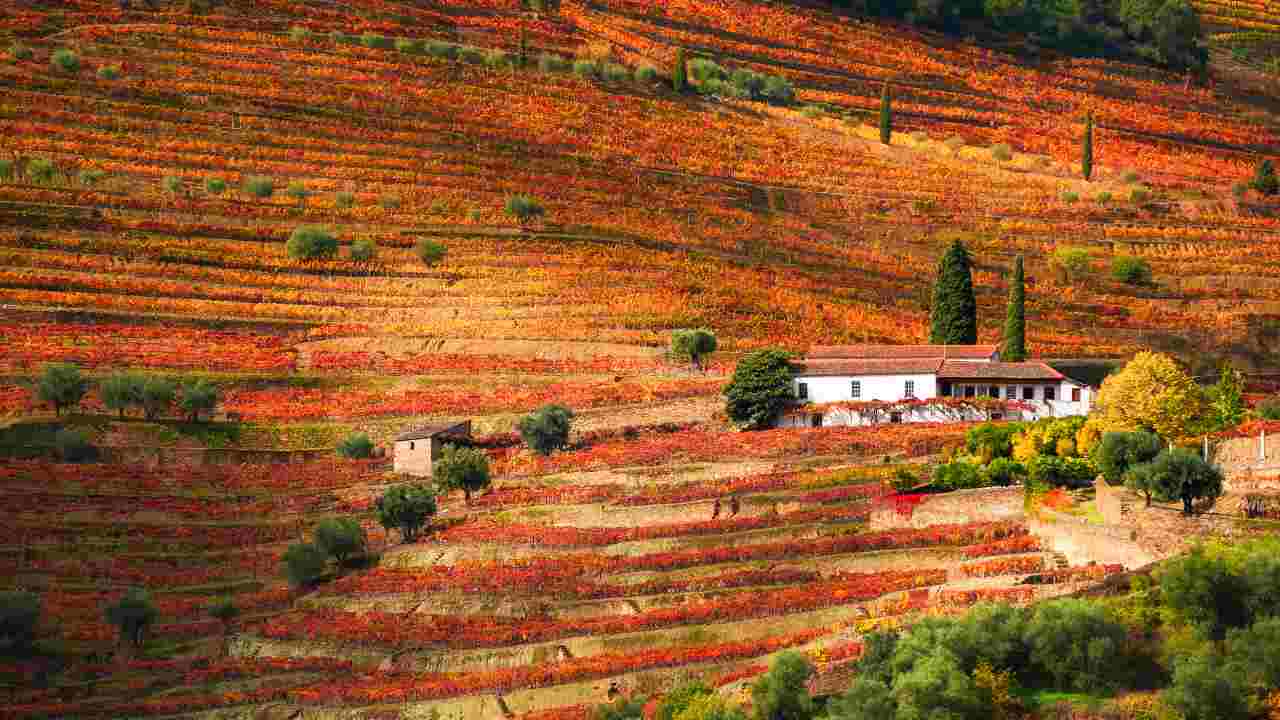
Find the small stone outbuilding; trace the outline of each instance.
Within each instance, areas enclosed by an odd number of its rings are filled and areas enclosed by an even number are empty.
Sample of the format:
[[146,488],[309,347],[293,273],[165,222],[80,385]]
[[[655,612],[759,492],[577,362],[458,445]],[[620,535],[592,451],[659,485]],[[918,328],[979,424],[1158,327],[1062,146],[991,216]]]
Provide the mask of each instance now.
[[470,442],[471,436],[471,420],[435,425],[408,430],[395,437],[394,445],[394,472],[424,477],[431,477],[433,463],[445,444]]

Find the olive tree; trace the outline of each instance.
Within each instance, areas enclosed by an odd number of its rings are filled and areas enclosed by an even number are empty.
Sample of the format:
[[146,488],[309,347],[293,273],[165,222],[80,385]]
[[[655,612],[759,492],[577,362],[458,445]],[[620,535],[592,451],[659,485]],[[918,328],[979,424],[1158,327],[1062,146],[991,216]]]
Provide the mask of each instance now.
[[671,339],[671,353],[677,357],[688,358],[695,369],[702,370],[702,359],[717,350],[717,338],[713,332],[704,328],[696,329],[678,329],[673,331]]
[[1217,498],[1222,492],[1223,476],[1220,470],[1201,459],[1197,453],[1179,448],[1163,451],[1151,462],[1136,466],[1130,470],[1126,484],[1145,495],[1149,504],[1152,497],[1164,501],[1181,500],[1183,504],[1183,513],[1188,516],[1192,514],[1194,500]]
[[177,386],[171,379],[153,376],[145,379],[139,389],[140,395],[140,403],[143,409],[145,418],[151,420],[169,411],[172,407],[177,395]]
[[13,654],[23,652],[29,649],[33,643],[42,608],[41,597],[29,592],[17,591],[0,592],[0,652]]
[[295,587],[305,587],[314,583],[324,574],[327,558],[324,552],[311,543],[294,543],[288,548],[283,557],[284,572],[290,584]]
[[117,627],[121,640],[138,649],[145,642],[146,634],[158,615],[158,611],[145,590],[139,589],[132,589],[119,600],[105,608],[104,615],[107,622]]
[[437,496],[432,486],[421,484],[391,486],[377,501],[375,507],[379,523],[388,530],[394,528],[400,530],[404,543],[412,543],[416,538],[418,533],[437,512]]
[[217,405],[219,397],[217,387],[204,379],[183,383],[179,406],[187,416],[190,422],[198,422],[202,414],[212,413]]
[[145,379],[135,374],[127,372],[116,372],[104,379],[100,385],[101,400],[106,408],[117,411],[119,418],[123,419],[126,411],[133,406],[141,404],[143,387]]
[[815,706],[807,688],[807,683],[814,672],[813,666],[803,654],[795,651],[786,651],[778,655],[771,664],[769,670],[752,685],[751,696],[756,718],[763,720],[808,720],[815,715]]
[[364,553],[367,546],[367,536],[359,521],[351,518],[330,518],[318,523],[314,531],[314,539],[316,547],[327,556],[333,557],[341,569],[347,560],[355,555]]
[[548,455],[555,450],[563,448],[567,445],[574,414],[570,409],[558,404],[550,404],[536,410],[520,420],[518,428],[522,438],[530,448],[543,455]]
[[451,445],[444,445],[439,458],[433,462],[433,476],[441,487],[448,489],[461,489],[464,493],[465,499],[469,503],[472,493],[487,487],[491,482],[488,456],[481,449]]
[[78,406],[88,389],[88,380],[84,378],[76,364],[57,363],[46,366],[37,384],[37,394],[40,399],[54,406],[55,412],[59,417],[64,408]]

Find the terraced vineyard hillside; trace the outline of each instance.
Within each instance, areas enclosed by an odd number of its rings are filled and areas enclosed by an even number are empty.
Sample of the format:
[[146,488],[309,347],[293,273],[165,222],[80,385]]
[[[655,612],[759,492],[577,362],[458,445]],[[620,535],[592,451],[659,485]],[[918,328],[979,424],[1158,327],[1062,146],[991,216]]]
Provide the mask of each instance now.
[[[0,666],[10,696],[1,717],[429,717],[581,717],[613,684],[648,691],[693,671],[734,692],[782,648],[804,648],[826,672],[856,656],[865,629],[998,596],[1020,602],[1073,589],[1116,568],[1067,568],[1029,536],[1017,512],[939,527],[912,519],[916,497],[894,495],[885,482],[961,441],[964,425],[732,432],[722,416],[720,390],[742,351],[846,342],[919,342],[926,333],[930,284],[941,250],[958,236],[974,251],[982,341],[997,341],[1013,257],[1027,258],[1029,349],[1039,357],[1119,357],[1147,347],[1266,366],[1280,314],[1273,203],[1232,189],[1280,145],[1268,98],[1215,64],[1208,84],[1121,61],[1016,57],[918,30],[831,14],[810,3],[486,0],[145,2],[18,0],[0,7],[0,31],[13,41],[0,67],[0,516],[0,576],[42,594],[44,659]],[[495,470],[491,492],[444,498],[437,530],[408,545],[373,520],[372,502],[396,480],[386,459],[338,460],[332,448],[354,431],[384,446],[405,427],[468,417]],[[38,403],[31,382],[49,362],[75,362],[93,382],[123,368],[215,383],[222,398],[211,423],[113,414],[96,388],[69,417]],[[281,554],[323,518],[359,517],[381,561],[299,592],[280,575]],[[790,80],[796,101],[774,104],[670,89],[676,50]],[[553,401],[577,413],[571,448],[543,458],[522,449],[513,431],[522,414]],[[101,609],[135,586],[150,590],[161,614],[139,654],[120,647]],[[1213,32],[1273,32],[1266,3],[1201,3]],[[673,328],[713,328],[721,349],[701,371],[666,356]],[[286,243],[300,226],[330,228],[341,248],[328,260],[291,260]],[[85,431],[102,455],[89,464],[54,463],[49,453],[63,424]],[[1110,278],[1110,261],[1121,253],[1144,257],[1155,282],[1135,287]],[[1081,180],[1079,140],[1086,111],[1098,120],[1094,179]],[[872,126],[885,82],[894,92],[895,135],[885,146]],[[1055,250],[1088,248],[1087,268],[1060,268]],[[242,611],[230,621],[209,614],[225,598]],[[423,263],[419,247],[443,246],[443,259]],[[371,241],[373,258],[350,258]]]

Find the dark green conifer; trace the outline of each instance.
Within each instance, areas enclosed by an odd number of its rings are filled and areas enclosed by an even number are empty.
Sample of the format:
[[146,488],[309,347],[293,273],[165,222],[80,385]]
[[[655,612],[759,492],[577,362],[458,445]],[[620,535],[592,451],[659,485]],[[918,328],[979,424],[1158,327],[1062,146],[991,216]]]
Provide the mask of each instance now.
[[686,55],[682,47],[677,50],[675,65],[672,75],[674,92],[682,93],[686,90],[688,78]]
[[1092,113],[1091,112],[1087,115],[1085,132],[1083,137],[1082,160],[1082,172],[1083,178],[1087,181],[1091,179],[1093,168],[1093,143],[1094,125]]
[[976,302],[972,281],[970,255],[961,241],[955,240],[940,263],[932,300],[930,340],[931,344],[971,345],[977,343]]
[[1026,359],[1025,334],[1025,289],[1023,259],[1020,255],[1016,260],[1013,275],[1010,282],[1010,290],[1001,356],[1002,361],[1020,362]]
[[892,115],[890,89],[887,81],[882,88],[882,92],[879,119],[880,140],[882,144],[889,145],[891,140],[892,130]]

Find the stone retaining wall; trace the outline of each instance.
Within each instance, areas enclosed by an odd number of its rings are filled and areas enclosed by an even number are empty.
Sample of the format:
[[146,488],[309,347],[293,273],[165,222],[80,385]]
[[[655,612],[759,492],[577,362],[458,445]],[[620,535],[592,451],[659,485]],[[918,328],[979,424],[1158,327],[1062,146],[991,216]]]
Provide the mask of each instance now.
[[1066,556],[1071,565],[1084,565],[1094,562],[1101,564],[1119,564],[1128,569],[1144,566],[1157,560],[1156,555],[1143,546],[1141,532],[1137,529],[1123,525],[1090,523],[1085,519],[1056,512],[1046,508],[1039,508],[1037,516],[1028,518],[1028,526],[1031,532],[1040,538],[1045,546]]
[[910,517],[898,513],[891,507],[883,507],[872,512],[870,529],[879,530],[908,527],[917,529],[932,525],[1015,520],[1024,517],[1022,487],[1002,487],[954,491],[929,497],[915,507]]

